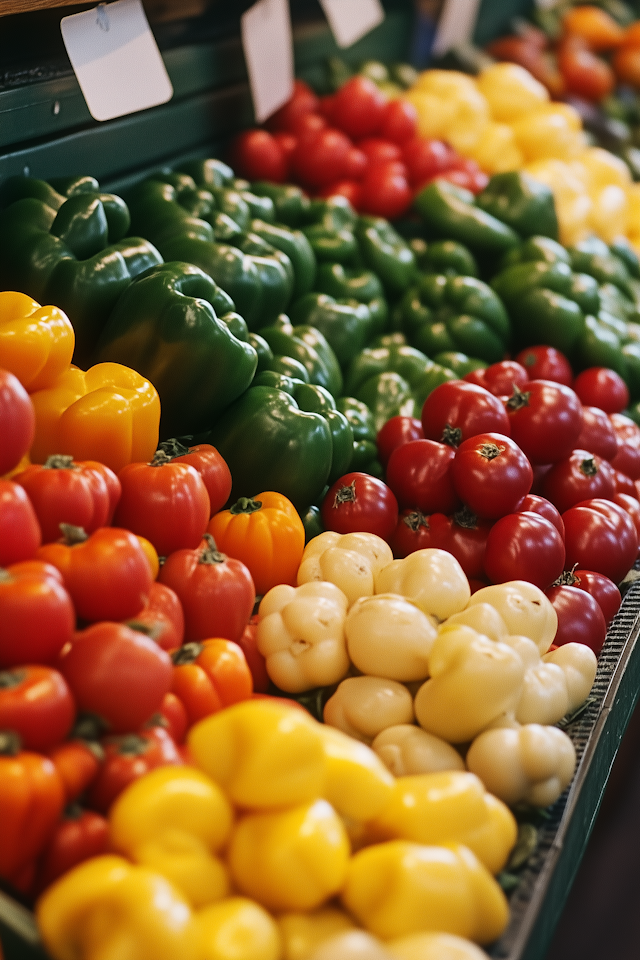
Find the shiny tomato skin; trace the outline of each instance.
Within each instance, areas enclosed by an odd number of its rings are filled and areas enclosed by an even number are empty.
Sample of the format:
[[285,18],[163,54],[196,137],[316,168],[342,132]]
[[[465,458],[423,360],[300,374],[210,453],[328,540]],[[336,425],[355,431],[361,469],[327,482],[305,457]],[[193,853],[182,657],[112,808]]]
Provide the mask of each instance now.
[[150,586],[147,603],[135,616],[127,620],[126,624],[133,629],[147,634],[164,650],[170,651],[181,645],[184,639],[184,615],[181,602],[175,591],[165,584],[156,580]]
[[395,448],[390,455],[385,474],[386,482],[396,496],[400,509],[415,508],[426,514],[439,512],[450,513],[460,505],[460,499],[454,488],[451,469],[456,452],[453,448],[433,440],[419,439],[409,441]]
[[361,186],[359,182],[351,179],[340,179],[321,188],[317,193],[317,197],[328,198],[334,196],[342,196],[346,198],[355,210],[360,210],[360,200]]
[[87,801],[90,807],[106,815],[115,798],[132,782],[151,770],[163,765],[181,765],[183,760],[177,746],[168,732],[161,727],[157,726],[148,729],[116,736],[105,737],[101,742],[104,748],[105,758],[98,774],[88,792]]
[[561,384],[543,380],[531,380],[522,391],[513,391],[505,403],[510,425],[510,435],[534,464],[543,464],[562,459],[574,449],[582,428],[582,404],[573,390]]
[[621,604],[622,598],[618,586],[608,577],[595,571],[580,569],[576,569],[573,573],[574,583],[572,579],[571,585],[590,593],[599,604],[603,612],[607,626],[611,623]]
[[523,366],[528,372],[530,379],[541,379],[559,383],[572,388],[573,380],[573,372],[569,360],[562,352],[553,347],[545,345],[538,345],[525,348],[516,355],[515,360]]
[[630,398],[629,390],[625,382],[617,372],[609,368],[603,367],[591,367],[579,372],[574,381],[573,388],[584,405],[597,407],[607,413],[621,413],[628,407]]
[[403,143],[402,148],[403,159],[407,167],[411,184],[417,187],[434,178],[451,167],[455,154],[451,147],[443,141],[416,136]]
[[602,409],[596,406],[583,405],[583,420],[581,432],[576,443],[576,447],[594,453],[610,462],[615,458],[618,448],[618,443],[614,429],[608,416]]
[[545,591],[558,616],[558,625],[554,643],[558,647],[571,642],[581,643],[590,647],[597,656],[603,647],[606,636],[607,627],[604,614],[594,597],[585,591],[572,586],[560,585],[551,587]]
[[615,490],[616,495],[619,493],[623,493],[637,500],[640,500],[640,494],[635,483],[631,478],[617,470],[614,470]]
[[244,131],[237,135],[231,146],[230,161],[237,175],[252,180],[267,180],[275,182],[283,182],[287,175],[287,159],[281,146],[271,133],[267,130],[254,128]]
[[614,470],[607,461],[585,450],[575,449],[569,456],[553,464],[550,470],[545,474],[541,487],[542,495],[552,502],[561,514],[581,501],[594,498],[613,499],[615,492]]
[[640,503],[637,498],[630,496],[623,492],[616,492],[613,499],[614,503],[622,507],[627,512],[634,522],[640,543]]
[[611,462],[614,468],[627,475],[634,481],[640,479],[640,427],[629,417],[621,413],[613,413],[609,415],[618,443],[618,448],[615,456]]
[[69,686],[59,671],[41,664],[17,667],[0,672],[0,730],[17,732],[24,749],[46,752],[65,739],[75,719],[75,706]]
[[348,157],[352,144],[348,137],[341,131],[331,127],[326,127],[316,130],[306,130],[300,133],[296,146],[290,157],[291,169],[302,184],[311,188],[319,188],[347,177]]
[[479,517],[495,520],[513,511],[518,502],[530,491],[533,480],[533,470],[527,458],[517,444],[508,437],[497,433],[481,433],[464,441],[458,448],[451,466],[451,475],[455,491],[463,503]]
[[429,519],[431,530],[431,547],[442,549],[452,554],[458,561],[463,571],[469,580],[477,579],[486,580],[484,573],[484,560],[488,536],[492,525],[492,521],[481,518],[464,506],[450,517],[440,514],[433,514]]
[[173,653],[174,671],[171,691],[178,696],[186,711],[190,725],[233,704],[250,698],[253,692],[253,677],[243,650],[237,643],[220,638],[211,638],[198,643],[188,643]]
[[560,42],[557,49],[558,64],[568,92],[572,93],[588,101],[599,102],[613,92],[616,80],[613,70],[607,61],[590,50],[586,43],[580,38],[574,35],[566,35]]
[[426,398],[421,413],[421,420],[425,437],[457,447],[465,440],[481,433],[488,432],[498,433],[508,437],[510,433],[509,419],[501,400],[483,387],[461,380],[452,380],[439,385]]
[[386,467],[390,456],[395,448],[411,440],[424,439],[424,435],[421,422],[418,418],[400,415],[396,415],[387,420],[378,432],[376,438],[376,443],[378,454],[378,458],[382,466]]
[[109,827],[107,819],[95,811],[83,809],[79,806],[67,810],[59,821],[44,851],[39,859],[34,883],[33,892],[36,896],[40,894],[58,878],[79,864],[90,858],[106,853],[108,849]]
[[63,585],[61,575],[57,569],[49,564],[34,560],[9,565],[0,572],[0,608],[2,612],[0,619],[0,668],[15,667],[27,663],[53,664],[62,648],[72,637],[75,626],[75,611],[70,595]]
[[529,375],[526,369],[520,364],[512,360],[504,360],[490,365],[483,369],[478,370],[466,375],[463,379],[479,384],[497,396],[510,396],[514,388],[525,389],[529,381]]
[[0,447],[0,477],[15,468],[29,451],[35,435],[35,411],[29,394],[18,378],[10,370],[0,369],[0,433],[2,440]]
[[417,121],[418,115],[415,106],[408,101],[401,98],[389,100],[384,109],[379,128],[379,136],[401,145],[415,136],[417,131]]
[[87,740],[73,736],[65,740],[49,750],[47,754],[56,768],[64,787],[67,805],[73,804],[86,790],[97,774],[103,758],[102,748],[95,740]]
[[456,164],[438,175],[436,179],[443,179],[451,183],[464,189],[470,190],[472,193],[477,194],[486,187],[489,180],[488,175],[469,159],[467,167],[461,167]]
[[399,510],[397,499],[389,486],[381,480],[363,472],[351,472],[339,478],[326,493],[321,504],[321,517],[325,530],[333,530],[339,533],[360,532],[374,533],[383,539],[389,541],[396,527]]
[[484,564],[485,574],[492,583],[501,583],[512,580],[523,580],[533,583],[543,591],[560,576],[564,568],[565,558],[564,541],[554,524],[539,514],[523,511],[508,514],[495,522],[488,534]]
[[396,527],[389,541],[395,559],[401,559],[418,550],[432,547],[431,518],[416,509],[407,508],[399,513]]
[[173,457],[173,462],[191,464],[201,476],[209,496],[210,506],[210,516],[222,509],[230,496],[232,484],[231,472],[226,461],[215,447],[210,444],[203,443],[188,447],[188,453]]
[[638,536],[634,522],[625,509],[611,501],[594,498],[578,503],[562,514],[565,528],[566,567],[570,569],[575,566],[604,574],[618,585],[636,561],[638,553]]
[[319,112],[319,98],[311,88],[303,80],[295,79],[293,85],[293,91],[291,97],[267,119],[266,126],[271,132],[282,131],[295,132],[301,118],[309,114]]
[[359,210],[368,215],[382,217],[391,220],[398,218],[409,208],[412,200],[412,192],[406,174],[393,162],[372,164],[364,175],[360,185]]
[[514,512],[521,512],[525,511],[538,514],[553,523],[564,540],[564,524],[560,513],[554,504],[546,498],[534,493],[529,493],[517,504]]
[[359,141],[357,145],[358,149],[364,153],[371,164],[375,164],[379,162],[394,161],[402,161],[402,151],[398,144],[390,140],[378,136],[365,138]]
[[387,103],[387,97],[368,76],[356,75],[349,80],[338,90],[333,99],[331,115],[333,123],[342,131],[355,140],[377,134],[381,126]]
[[40,526],[33,506],[26,492],[20,485],[9,479],[0,479],[0,568],[33,558],[42,541]]
[[257,616],[252,616],[245,628],[244,632],[237,642],[243,652],[252,676],[254,692],[267,693],[270,687],[270,679],[266,667],[266,659],[257,648],[256,641]]

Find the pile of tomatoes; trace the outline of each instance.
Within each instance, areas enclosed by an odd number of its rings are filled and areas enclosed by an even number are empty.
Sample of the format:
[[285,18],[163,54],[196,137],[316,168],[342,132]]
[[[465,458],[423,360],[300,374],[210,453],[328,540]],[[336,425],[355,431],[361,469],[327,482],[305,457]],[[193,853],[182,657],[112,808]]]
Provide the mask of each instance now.
[[267,129],[250,129],[238,135],[231,147],[230,162],[238,174],[249,179],[298,183],[314,196],[345,195],[358,212],[394,220],[408,210],[416,193],[436,177],[443,177],[477,194],[489,180],[475,161],[461,156],[453,148],[441,141],[420,137],[417,132],[417,115],[414,106],[402,98],[390,99],[366,76],[356,74],[333,95],[320,98],[302,81],[296,80],[292,98],[268,120]]

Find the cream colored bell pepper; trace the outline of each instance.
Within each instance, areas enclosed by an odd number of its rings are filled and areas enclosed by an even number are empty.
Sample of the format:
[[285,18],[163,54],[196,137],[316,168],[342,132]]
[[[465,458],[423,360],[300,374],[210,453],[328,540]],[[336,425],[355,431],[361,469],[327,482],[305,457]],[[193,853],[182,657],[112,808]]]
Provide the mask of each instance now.
[[478,602],[450,616],[439,627],[439,632],[443,632],[461,625],[466,625],[495,641],[501,641],[509,635],[509,630],[497,609],[488,602]]
[[568,696],[568,703],[567,712],[572,712],[584,702],[590,693],[596,674],[598,660],[592,649],[585,644],[572,642],[563,645],[554,650],[550,651],[543,656],[543,661],[548,664],[558,666],[564,673]]
[[489,603],[498,611],[507,627],[509,634],[526,636],[535,642],[541,654],[546,653],[553,642],[557,629],[557,615],[553,606],[542,590],[533,584],[522,580],[513,580],[500,584],[484,587],[475,592],[468,601],[468,608],[481,603]]
[[341,534],[334,531],[326,531],[312,539],[306,545],[296,579],[299,584],[317,580],[329,581],[337,585],[347,597],[349,606],[359,597],[372,595],[374,591],[374,577],[377,572],[393,560],[393,554],[389,545],[381,538],[372,533],[360,532]]
[[522,692],[515,710],[515,720],[521,724],[537,723],[545,725],[557,723],[569,710],[569,698],[566,679],[563,670],[553,662],[544,662],[534,641],[524,636],[510,635],[502,641],[517,652],[525,665],[525,672]]
[[323,714],[324,722],[338,728],[351,736],[368,744],[383,730],[393,725],[411,723],[414,719],[413,698],[406,686],[394,680],[365,675],[346,678],[340,683],[334,693],[326,702]]
[[471,941],[447,933],[423,933],[412,935],[386,942],[386,946],[395,960],[489,960],[488,955],[478,946]]
[[269,590],[260,603],[256,631],[256,646],[265,659],[267,672],[274,683],[282,690],[292,693],[299,693],[316,687],[334,684],[346,676],[350,666],[344,634],[344,625],[348,604],[347,597],[335,584],[324,581],[311,581],[295,587],[281,583]]
[[436,621],[411,601],[395,593],[381,593],[374,596],[361,598],[355,602],[347,614],[344,624],[344,630],[349,658],[356,668],[363,673],[404,682],[423,680],[428,676],[428,657],[437,634]]
[[373,741],[371,746],[390,771],[397,777],[413,774],[434,773],[442,771],[465,770],[464,760],[459,752],[446,741],[413,724],[398,724],[382,731]]
[[395,560],[380,570],[375,579],[375,593],[394,593],[403,596],[417,606],[426,614],[442,621],[465,608],[469,602],[471,594],[468,580],[456,558],[447,551],[435,548],[426,548],[412,552],[406,558]]

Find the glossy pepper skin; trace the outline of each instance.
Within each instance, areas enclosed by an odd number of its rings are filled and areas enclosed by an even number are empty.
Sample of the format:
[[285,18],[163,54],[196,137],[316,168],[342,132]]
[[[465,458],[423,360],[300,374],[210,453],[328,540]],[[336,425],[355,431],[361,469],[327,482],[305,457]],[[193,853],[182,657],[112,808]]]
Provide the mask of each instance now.
[[491,288],[482,281],[472,277],[427,274],[421,276],[416,285],[408,290],[402,301],[401,312],[403,329],[410,343],[430,357],[445,351],[457,351],[492,363],[503,359],[511,337],[509,318],[501,301]]
[[195,265],[173,262],[158,266],[136,280],[121,298],[109,319],[100,341],[98,352],[101,359],[117,360],[126,356],[128,361],[155,384],[161,401],[161,434],[163,438],[188,434],[207,429],[218,414],[244,391],[253,377],[257,364],[257,354],[250,344],[235,337],[228,326],[217,317],[213,305],[217,291],[215,282]]
[[359,353],[378,331],[375,326],[375,318],[366,304],[353,299],[338,299],[326,293],[309,292],[293,304],[290,311],[292,323],[296,325],[306,325],[320,331],[331,346],[340,365],[344,366]]
[[299,361],[306,370],[309,382],[324,387],[336,398],[342,393],[343,377],[336,354],[321,331],[307,323],[293,325],[288,316],[282,313],[271,326],[261,328],[259,333],[269,345],[275,355],[289,357]]
[[318,263],[322,262],[351,264],[358,253],[358,245],[355,234],[357,215],[347,199],[338,195],[325,200],[315,199],[311,201],[305,216],[305,223],[301,227],[313,249]]
[[69,316],[75,331],[74,363],[87,365],[102,327],[120,295],[140,272],[161,262],[160,252],[147,240],[128,236],[130,218],[127,206],[120,197],[100,191],[98,182],[89,177],[66,184],[67,194],[62,194],[46,183],[28,178],[14,178],[25,183],[14,183],[12,177],[5,185],[0,203],[0,283],[6,289],[18,290],[43,303],[54,303]]
[[525,238],[536,235],[544,235],[558,241],[559,231],[553,194],[549,187],[521,170],[493,174],[487,185],[476,197],[476,205],[513,229],[520,237]]
[[293,267],[294,276],[293,297],[298,297],[313,289],[316,273],[316,258],[310,243],[305,235],[299,230],[293,230],[277,223],[270,223],[257,219],[252,219],[250,226],[251,232],[289,257]]
[[414,201],[414,206],[424,223],[428,233],[436,238],[453,239],[467,246],[475,255],[492,256],[501,254],[518,244],[519,236],[512,228],[478,206],[472,193],[441,179],[433,182],[419,192]]
[[352,396],[340,396],[336,403],[337,408],[346,418],[351,426],[354,439],[352,457],[350,469],[357,472],[366,472],[378,477],[382,476],[382,468],[379,462],[376,441],[376,425],[374,415],[365,403]]
[[206,442],[212,443],[227,462],[233,478],[232,500],[253,496],[257,489],[277,490],[289,499],[302,512],[320,496],[331,470],[333,458],[333,445],[330,425],[322,414],[301,409],[292,395],[275,387],[259,385],[250,387],[221,414],[206,437]]
[[386,290],[393,294],[397,294],[405,290],[412,280],[416,269],[415,256],[409,244],[404,240],[391,223],[383,218],[361,216],[358,220],[356,227],[356,234],[362,258],[367,266],[380,278]]
[[297,228],[309,222],[310,217],[311,201],[307,195],[299,186],[291,184],[277,184],[264,181],[253,181],[250,188],[254,194],[271,199],[274,205],[276,222],[284,224],[290,227]]
[[42,306],[30,297],[16,291],[2,291],[0,295],[0,367],[13,373],[29,392],[48,387],[66,370],[71,362],[75,343],[73,327],[63,311],[54,306]]

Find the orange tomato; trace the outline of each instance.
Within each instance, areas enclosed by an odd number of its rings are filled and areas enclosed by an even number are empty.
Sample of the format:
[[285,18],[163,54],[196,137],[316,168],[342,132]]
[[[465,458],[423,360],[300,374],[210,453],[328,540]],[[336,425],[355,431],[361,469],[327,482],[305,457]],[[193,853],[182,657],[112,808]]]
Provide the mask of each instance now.
[[626,45],[619,48],[615,53],[612,59],[612,64],[615,74],[619,80],[628,85],[640,90],[640,31],[638,34],[638,45]]
[[221,638],[213,638],[198,642],[188,643],[173,653],[174,669],[171,689],[185,707],[190,725],[226,707],[251,697],[253,692],[252,675],[241,647],[234,642]]
[[564,15],[562,21],[564,30],[567,34],[579,37],[584,40],[592,51],[601,51],[611,49],[621,44],[625,37],[625,31],[610,14],[600,7],[593,5],[579,5],[569,9]]

